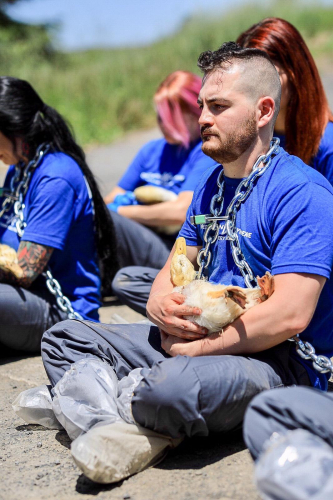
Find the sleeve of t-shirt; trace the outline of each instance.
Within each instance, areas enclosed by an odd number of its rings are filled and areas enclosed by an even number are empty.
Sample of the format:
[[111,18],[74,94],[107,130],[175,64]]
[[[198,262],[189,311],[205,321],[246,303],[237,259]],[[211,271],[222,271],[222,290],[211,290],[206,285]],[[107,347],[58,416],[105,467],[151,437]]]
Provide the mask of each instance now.
[[132,191],[142,183],[140,175],[145,168],[146,145],[140,150],[118,183],[118,186],[126,191]]
[[321,158],[320,160],[320,164],[318,169],[330,183],[333,187],[333,145],[330,146],[330,147]]
[[45,177],[40,181],[33,194],[27,217],[27,223],[22,240],[29,241],[61,250],[64,248],[66,239],[75,215],[75,205],[77,198],[76,194],[73,188],[67,181],[62,178],[55,178]]
[[295,272],[321,275],[329,279],[333,261],[333,194],[325,187],[312,182],[300,185],[289,191],[279,202],[271,218],[272,222],[271,227],[272,236],[271,245],[272,274],[294,273]]
[[195,214],[194,206],[196,206],[198,194],[198,186],[194,192],[192,201],[187,211],[186,218],[184,223],[181,228],[179,232],[178,237],[184,237],[188,246],[202,246],[202,241],[198,231],[197,226],[192,224],[190,221],[190,217]]
[[194,191],[200,179],[205,172],[216,163],[216,162],[207,156],[202,152],[201,149],[197,149],[192,156],[190,161],[191,167],[185,181],[184,182],[181,187],[180,192],[189,191]]

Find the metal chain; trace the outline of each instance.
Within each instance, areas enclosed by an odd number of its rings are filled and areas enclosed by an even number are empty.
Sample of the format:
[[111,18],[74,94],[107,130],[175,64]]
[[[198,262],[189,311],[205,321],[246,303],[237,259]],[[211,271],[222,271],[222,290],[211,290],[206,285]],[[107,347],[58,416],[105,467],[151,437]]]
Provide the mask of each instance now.
[[[14,206],[14,212],[17,217],[16,227],[18,236],[21,238],[24,234],[24,230],[27,224],[24,218],[24,207],[25,209],[24,199],[28,189],[32,175],[35,170],[40,164],[45,155],[50,151],[52,145],[43,143],[39,146],[33,159],[29,163],[23,170],[24,163],[20,162],[15,168],[15,172],[11,180],[10,186],[10,190],[2,189],[0,194],[5,197],[0,210],[0,218]],[[46,278],[46,285],[48,289],[56,298],[57,305],[62,311],[67,313],[69,319],[84,319],[81,315],[74,311],[70,301],[62,292],[59,282],[53,278],[50,268],[41,274]]]
[[69,319],[84,319],[79,313],[75,312],[72,306],[70,301],[62,292],[61,287],[58,281],[53,277],[51,272],[48,267],[47,271],[42,273],[46,280],[46,285],[51,294],[52,294],[56,297],[56,301],[58,306],[62,311],[67,313]]
[[235,194],[228,207],[225,216],[220,216],[223,210],[224,200],[224,173],[222,168],[217,180],[218,193],[213,196],[211,200],[210,207],[211,215],[202,215],[191,217],[191,222],[195,224],[210,223],[206,229],[203,238],[205,245],[198,253],[197,261],[199,266],[198,279],[202,279],[204,272],[208,267],[211,261],[212,255],[210,248],[216,241],[218,237],[220,228],[219,222],[224,219],[227,236],[230,241],[233,259],[240,271],[248,288],[253,288],[257,286],[257,282],[251,268],[247,262],[241,250],[236,225],[236,221],[237,211],[240,205],[247,199],[253,188],[254,183],[257,178],[263,175],[265,171],[269,168],[273,156],[279,152],[279,138],[273,138],[268,152],[264,155],[259,156],[254,165],[249,176],[241,181],[236,190]]
[[299,338],[299,334],[287,340],[297,343],[296,344],[296,351],[300,357],[306,360],[312,360],[313,368],[317,371],[321,373],[329,373],[327,372],[333,373],[333,365],[331,361],[327,356],[321,355],[317,355],[314,348],[310,342],[304,342]]
[[[255,163],[249,176],[240,183],[237,188],[235,194],[228,207],[225,216],[220,216],[223,210],[224,198],[224,178],[223,168],[217,179],[218,193],[213,196],[211,200],[210,207],[211,215],[200,215],[191,217],[191,224],[203,224],[210,221],[204,235],[205,247],[200,250],[198,254],[197,261],[199,266],[198,279],[202,279],[203,273],[209,266],[212,256],[210,249],[211,245],[215,243],[218,237],[219,231],[219,221],[226,221],[226,232],[231,244],[232,255],[235,263],[239,269],[244,278],[245,283],[248,288],[256,287],[257,283],[252,270],[245,258],[241,250],[237,232],[236,223],[237,211],[241,203],[247,199],[252,190],[255,180],[260,176],[269,168],[273,156],[279,152],[279,139],[273,138],[270,148],[267,154],[259,157]],[[296,351],[302,359],[311,360],[314,369],[321,373],[333,373],[333,365],[331,361],[327,356],[321,355],[317,355],[313,346],[308,342],[304,342],[296,335],[288,340],[296,343]]]

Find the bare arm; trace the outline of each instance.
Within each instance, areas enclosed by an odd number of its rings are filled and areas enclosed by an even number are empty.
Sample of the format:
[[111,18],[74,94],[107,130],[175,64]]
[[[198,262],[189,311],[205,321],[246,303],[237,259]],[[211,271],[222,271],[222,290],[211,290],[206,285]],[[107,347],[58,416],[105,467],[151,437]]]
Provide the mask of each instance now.
[[192,356],[231,354],[243,354],[259,352],[270,348],[303,331],[310,323],[317,305],[318,300],[326,279],[320,276],[312,274],[290,273],[275,276],[275,290],[273,295],[266,301],[252,308],[226,328],[223,332],[210,335],[206,338],[189,343],[185,343],[173,336],[164,336],[162,346],[170,355],[185,354]]
[[118,210],[119,214],[142,224],[149,226],[180,225],[184,223],[187,210],[192,200],[193,195],[193,191],[184,191],[179,194],[176,200],[158,203],[149,206],[141,205],[121,206]]
[[26,241],[21,241],[17,252],[19,265],[23,271],[23,277],[18,278],[8,270],[0,269],[0,282],[20,286],[27,289],[32,283],[45,268],[53,252],[53,248]]
[[104,200],[105,204],[112,203],[117,195],[120,194],[124,194],[126,191],[122,188],[118,186],[115,186],[110,193],[104,197]]

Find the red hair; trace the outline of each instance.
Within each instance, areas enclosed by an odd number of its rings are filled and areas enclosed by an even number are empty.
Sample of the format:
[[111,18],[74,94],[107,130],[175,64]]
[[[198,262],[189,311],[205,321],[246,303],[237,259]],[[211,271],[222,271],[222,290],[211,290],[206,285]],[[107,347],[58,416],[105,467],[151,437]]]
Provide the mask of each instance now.
[[[160,85],[154,96],[154,100],[160,120],[161,120],[165,131],[172,139],[188,148],[190,141],[190,132],[184,120],[184,113],[192,114],[195,118],[199,118],[201,112],[197,104],[198,95],[201,88],[201,78],[193,73],[185,71],[176,71],[167,76],[165,80]],[[199,136],[199,124],[198,126],[198,138]]]
[[266,52],[274,63],[280,66],[286,72],[290,88],[290,98],[286,114],[285,130],[286,140],[286,149],[289,153],[300,157],[305,163],[309,164],[318,151],[321,138],[328,121],[333,121],[333,117],[330,111],[324,89],[314,60],[300,33],[293,25],[283,19],[275,18],[267,18],[254,25],[238,37],[237,42],[243,47],[251,47],[260,49]]

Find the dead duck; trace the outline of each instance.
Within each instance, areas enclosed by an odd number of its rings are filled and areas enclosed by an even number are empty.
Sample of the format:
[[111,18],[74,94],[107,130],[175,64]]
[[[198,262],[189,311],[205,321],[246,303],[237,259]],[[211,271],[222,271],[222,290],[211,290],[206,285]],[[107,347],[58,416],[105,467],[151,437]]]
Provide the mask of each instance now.
[[[175,201],[177,198],[177,194],[167,189],[158,186],[146,185],[138,187],[134,190],[134,194],[139,203],[146,205],[152,205],[158,203],[171,201]],[[177,233],[180,229],[182,225],[174,224],[162,226],[154,228],[159,232],[166,234],[173,234]]]
[[17,252],[11,247],[5,244],[0,244],[0,269],[10,272],[15,275],[15,277],[19,278],[23,277],[23,272],[22,268],[18,264]]
[[149,185],[139,187],[134,190],[134,194],[136,198],[140,203],[145,204],[152,204],[169,201],[173,201],[177,199],[177,195],[173,192],[162,187]]
[[170,271],[172,284],[176,287],[182,287],[187,285],[195,279],[197,274],[195,270],[193,265],[187,257],[186,242],[184,237],[180,237],[176,239],[175,248],[175,252],[172,258],[171,263]]
[[190,320],[207,329],[209,333],[217,332],[222,330],[226,326],[252,307],[266,300],[274,291],[274,279],[268,271],[262,278],[256,277],[259,287],[251,289],[230,285],[215,284],[204,280],[195,280],[196,273],[193,264],[186,258],[186,245],[184,237],[176,240],[176,250],[171,262],[170,274],[173,285],[180,288],[174,290],[181,293],[186,297],[185,304],[194,307],[199,307],[202,311],[201,315],[186,317]]

